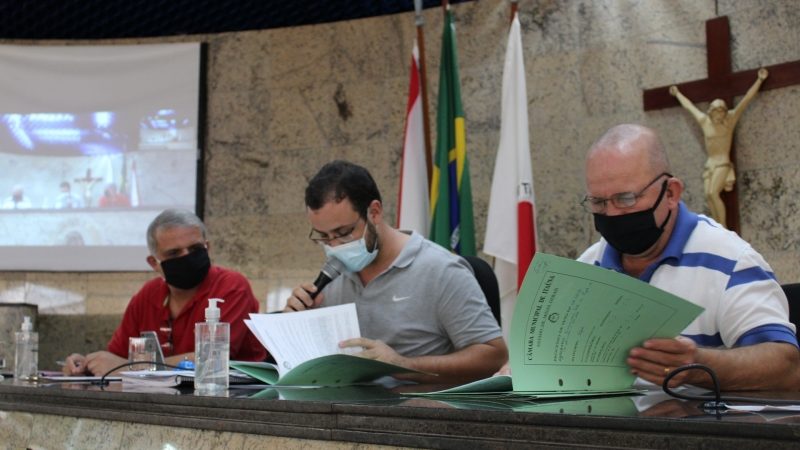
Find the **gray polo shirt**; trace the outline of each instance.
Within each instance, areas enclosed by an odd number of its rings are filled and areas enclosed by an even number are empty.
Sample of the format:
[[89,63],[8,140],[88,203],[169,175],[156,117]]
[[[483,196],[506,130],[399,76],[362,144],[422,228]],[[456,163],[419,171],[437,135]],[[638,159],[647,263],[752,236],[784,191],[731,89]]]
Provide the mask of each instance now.
[[362,336],[383,341],[403,356],[445,355],[473,344],[484,343],[503,335],[492,313],[468,263],[462,258],[414,232],[394,262],[365,287],[355,273],[345,273],[325,287],[323,307],[355,302]]

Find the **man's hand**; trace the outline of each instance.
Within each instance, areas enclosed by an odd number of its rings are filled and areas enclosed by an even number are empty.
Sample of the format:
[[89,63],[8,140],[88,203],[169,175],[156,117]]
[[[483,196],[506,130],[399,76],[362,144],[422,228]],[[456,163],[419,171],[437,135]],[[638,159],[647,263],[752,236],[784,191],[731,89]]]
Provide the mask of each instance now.
[[410,368],[408,359],[402,356],[384,342],[379,340],[375,340],[364,338],[355,338],[342,341],[338,344],[340,348],[357,347],[362,347],[364,350],[356,355],[364,358],[373,359],[400,366]]
[[100,351],[88,354],[85,358],[86,362],[86,371],[96,376],[102,376],[115,367],[127,362],[127,360],[107,351]]
[[288,312],[301,311],[318,307],[322,302],[325,296],[321,293],[312,299],[310,295],[318,290],[311,282],[297,287],[292,291],[292,295],[288,298],[283,312]]
[[510,361],[506,361],[506,363],[492,376],[507,375],[511,376],[511,372]]
[[66,357],[64,366],[62,369],[63,374],[67,376],[78,376],[85,375],[87,370],[86,365],[86,357],[80,354],[74,353]]
[[[683,337],[678,337],[674,339],[652,339],[645,341],[641,347],[636,347],[630,350],[627,362],[631,369],[631,373],[660,386],[667,375],[676,367],[696,362],[697,345],[691,340]],[[678,374],[669,383],[669,387],[675,387],[688,382],[689,371]]]

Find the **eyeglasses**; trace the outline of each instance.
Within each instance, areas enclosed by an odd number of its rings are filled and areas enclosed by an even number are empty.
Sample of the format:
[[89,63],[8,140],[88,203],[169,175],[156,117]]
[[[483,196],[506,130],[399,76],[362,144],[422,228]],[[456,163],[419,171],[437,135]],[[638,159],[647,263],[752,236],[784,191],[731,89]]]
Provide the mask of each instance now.
[[357,221],[351,225],[341,227],[339,228],[345,230],[341,233],[337,233],[330,236],[326,233],[321,232],[312,228],[308,236],[310,240],[320,245],[330,245],[331,243],[340,244],[345,244],[357,240],[353,235],[359,222],[364,218],[360,217]]
[[652,186],[657,181],[664,176],[671,178],[674,176],[664,171],[656,177],[637,193],[633,192],[623,192],[614,194],[609,198],[586,196],[580,203],[586,211],[593,213],[603,213],[606,209],[609,200],[615,207],[620,209],[629,208],[635,205],[639,198],[643,196],[646,190]]

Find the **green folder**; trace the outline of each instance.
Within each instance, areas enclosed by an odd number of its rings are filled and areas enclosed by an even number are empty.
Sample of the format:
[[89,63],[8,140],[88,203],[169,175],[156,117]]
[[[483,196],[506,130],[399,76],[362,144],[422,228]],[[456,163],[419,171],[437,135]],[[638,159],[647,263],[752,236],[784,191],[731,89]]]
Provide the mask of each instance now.
[[402,373],[420,373],[411,369],[379,361],[346,354],[333,354],[312,359],[302,363],[280,376],[277,366],[271,363],[261,362],[231,361],[230,367],[247,374],[267,384],[278,386],[342,386],[369,382],[384,376]]
[[701,307],[625,274],[569,259],[537,252],[530,266],[517,299],[510,331],[509,359],[513,377],[493,377],[448,390],[419,395],[460,395],[508,396],[508,392],[541,398],[613,395],[623,392],[637,392],[632,386],[635,379],[626,363],[629,350],[652,338],[674,338],[703,311]]

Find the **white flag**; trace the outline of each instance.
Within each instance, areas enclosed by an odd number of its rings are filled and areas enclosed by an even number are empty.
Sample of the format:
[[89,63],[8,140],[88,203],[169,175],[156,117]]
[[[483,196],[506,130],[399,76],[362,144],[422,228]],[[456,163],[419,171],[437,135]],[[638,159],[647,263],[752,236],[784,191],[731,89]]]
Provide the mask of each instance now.
[[398,203],[397,224],[399,229],[416,231],[424,236],[428,236],[429,228],[429,198],[427,169],[423,122],[420,75],[418,60],[418,48],[415,41],[412,53],[409,93],[405,129]]
[[507,339],[517,293],[535,251],[534,195],[530,153],[526,86],[520,26],[516,14],[511,26],[504,66],[502,90],[502,109],[500,141],[494,169],[488,212],[486,235],[483,252],[495,258],[495,270],[500,288],[502,321],[505,335]]
[[140,200],[138,184],[136,164],[135,159],[132,163],[131,171],[130,192],[130,203],[132,207],[138,207],[140,204]]

